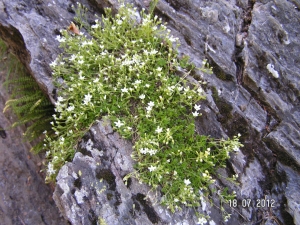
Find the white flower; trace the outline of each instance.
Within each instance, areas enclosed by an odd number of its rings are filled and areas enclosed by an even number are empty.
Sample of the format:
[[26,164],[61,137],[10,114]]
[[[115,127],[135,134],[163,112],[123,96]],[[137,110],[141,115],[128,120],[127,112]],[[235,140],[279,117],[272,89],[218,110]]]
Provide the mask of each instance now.
[[141,150],[140,148],[140,153],[143,154],[147,154],[148,153],[148,149],[146,148],[142,148]]
[[161,70],[162,72],[162,68],[160,67],[159,66],[156,70],[160,72]]
[[58,156],[54,156],[52,161],[55,162],[59,159]]
[[137,80],[133,83],[136,85],[140,84],[141,82],[141,80]]
[[66,40],[66,38],[64,37],[59,36],[61,35],[57,35],[56,38],[57,41],[61,42],[65,42]]
[[53,169],[53,165],[54,164],[50,163],[49,162],[47,171],[48,175],[50,175],[55,174],[56,170]]
[[180,91],[184,90],[183,89],[183,87],[181,86],[177,86],[177,90]]
[[117,24],[120,25],[124,22],[123,21],[119,19],[118,21],[117,19]]
[[163,130],[164,129],[158,126],[156,130],[154,131],[159,134],[159,132],[160,134]]
[[147,112],[149,113],[152,109],[152,107],[151,106],[147,106],[146,109]]
[[146,50],[144,50],[144,54],[147,55],[148,55],[149,53],[151,53]]
[[191,113],[194,115],[192,116],[196,117],[200,114],[196,111]]
[[73,54],[73,56],[72,54],[69,60],[72,61],[76,59],[77,57],[77,56]]
[[178,38],[174,38],[172,34],[171,38],[170,36],[169,39],[171,42],[175,42],[177,39]]
[[64,100],[63,97],[59,96],[58,96],[57,100],[58,102],[62,102]]
[[114,122],[117,127],[119,128],[125,124],[119,120],[116,122]]
[[145,87],[149,88],[151,86],[149,84],[145,84]]
[[79,64],[83,64],[84,62],[84,60],[79,60],[78,62]]
[[88,92],[88,94],[84,96],[84,100],[82,101],[84,101],[84,105],[86,105],[91,101],[92,95],[91,96]]
[[100,26],[99,25],[97,22],[96,24],[91,26],[92,29],[96,29]]
[[197,90],[198,93],[200,94],[204,92],[202,88],[200,86]]
[[69,112],[73,111],[75,107],[72,105],[73,106],[69,106],[66,110]]
[[185,186],[186,185],[192,184],[191,183],[189,179],[188,179],[184,179]]
[[196,104],[195,105],[194,107],[196,111],[199,111],[201,108],[201,106]]
[[152,55],[155,55],[158,51],[154,49],[150,51],[151,56]]
[[239,147],[238,146],[234,146],[233,151],[238,152],[239,151]]
[[125,86],[124,88],[120,90],[124,93],[128,93],[128,90]]
[[47,151],[45,155],[46,158],[49,157],[50,153],[50,151]]
[[143,94],[138,97],[143,100],[144,98],[145,100],[145,95]]
[[149,149],[148,152],[151,156],[156,154],[157,150],[151,149]]
[[207,223],[207,220],[203,217],[201,218],[199,218],[197,224],[203,225]]
[[153,107],[154,106],[154,102],[152,101],[151,100],[148,104],[148,106]]
[[157,170],[156,169],[158,168],[152,165],[149,167],[148,168],[150,172]]
[[57,61],[55,60],[49,64],[51,65],[49,66],[53,67],[57,66]]

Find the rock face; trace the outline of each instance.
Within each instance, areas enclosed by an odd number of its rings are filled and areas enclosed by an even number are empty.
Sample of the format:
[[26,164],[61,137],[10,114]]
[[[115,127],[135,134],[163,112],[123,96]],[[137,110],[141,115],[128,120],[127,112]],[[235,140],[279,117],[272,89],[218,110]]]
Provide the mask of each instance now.
[[4,78],[7,76],[8,71],[4,70],[3,61],[1,61],[0,64],[0,122],[0,163],[1,167],[0,178],[0,191],[1,195],[0,200],[0,224],[7,225],[19,225],[30,224],[51,225],[55,225],[59,224],[64,225],[67,223],[60,214],[52,198],[53,189],[51,190],[50,186],[45,184],[43,176],[40,172],[41,168],[42,158],[37,155],[33,155],[28,151],[32,146],[22,141],[22,134],[25,130],[19,127],[13,129],[1,130],[11,126],[16,118],[9,113],[2,114],[5,102],[8,98],[7,88],[3,87]]
[[122,179],[128,173],[133,172],[133,162],[130,156],[132,151],[132,147],[130,143],[122,140],[118,133],[114,132],[107,121],[100,121],[92,127],[90,131],[84,138],[80,144],[79,151],[76,153],[72,163],[68,163],[61,169],[57,178],[57,185],[54,195],[54,199],[60,210],[72,224],[96,224],[103,218],[107,224],[180,224],[185,221],[186,224],[195,224],[196,218],[194,214],[191,210],[185,209],[181,212],[173,215],[156,202],[160,200],[158,193],[151,192],[149,187],[136,181],[135,179],[131,179],[125,184]]
[[[215,137],[225,137],[240,133],[244,146],[238,154],[232,156],[227,168],[219,171],[221,175],[239,174],[239,186],[232,185],[224,179],[217,180],[219,185],[225,184],[237,192],[238,204],[236,208],[226,207],[233,215],[228,224],[300,224],[300,154],[300,112],[299,99],[300,73],[299,63],[300,41],[300,2],[296,0],[290,1],[268,0],[234,0],[184,1],[174,0],[166,1],[160,0],[154,12],[166,21],[174,36],[179,37],[182,44],[179,50],[182,54],[189,55],[196,66],[200,67],[203,59],[207,57],[214,68],[212,76],[196,71],[193,77],[200,77],[208,82],[207,100],[203,105],[203,116],[196,121],[197,132]],[[195,211],[185,208],[180,212],[172,213],[155,203],[160,196],[153,193],[145,200],[149,187],[138,183],[133,179],[125,185],[122,178],[133,170],[133,163],[130,157],[131,146],[119,138],[118,133],[113,133],[108,123],[102,121],[94,125],[83,140],[72,162],[66,164],[59,173],[54,198],[57,205],[67,220],[74,224],[99,224],[102,219],[108,224],[196,224]],[[74,12],[70,7],[71,1],[34,1],[26,3],[3,0],[0,4],[0,35],[12,48],[53,101],[53,85],[50,78],[51,72],[48,64],[54,60],[59,51],[55,38],[59,29],[66,28],[74,16]],[[80,1],[90,9],[89,16],[103,12],[103,6],[117,8],[118,2],[113,0],[103,1]],[[204,201],[199,212],[208,211],[216,224],[222,224],[220,211],[215,207],[205,207]],[[150,1],[135,1],[135,6],[148,8]],[[251,199],[251,206],[242,207],[243,199]]]

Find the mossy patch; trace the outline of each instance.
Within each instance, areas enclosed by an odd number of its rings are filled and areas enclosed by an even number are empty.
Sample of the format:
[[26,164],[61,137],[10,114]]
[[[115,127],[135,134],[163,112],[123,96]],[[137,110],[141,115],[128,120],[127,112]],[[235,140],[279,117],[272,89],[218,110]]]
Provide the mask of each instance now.
[[223,81],[233,81],[234,79],[234,77],[233,76],[229,74],[224,72],[224,70],[219,67],[213,60],[210,60],[210,64],[212,67],[213,72],[217,77],[219,79]]
[[113,194],[111,193],[107,193],[106,196],[108,201],[109,201],[113,198]]
[[96,178],[100,180],[103,179],[108,182],[108,183],[110,186],[109,190],[115,190],[116,186],[115,179],[115,175],[108,169],[97,169],[96,172]]
[[219,110],[220,115],[218,116],[218,120],[223,124],[230,120],[232,117],[232,113],[233,107],[223,99],[219,97],[217,89],[215,87],[211,87],[212,92],[212,96]]
[[81,189],[82,185],[82,182],[80,177],[79,176],[76,180],[75,178],[74,185],[74,186],[78,188],[79,189]]
[[97,221],[98,219],[94,211],[95,210],[90,209],[88,213],[88,218],[91,223],[91,225],[98,225]]
[[290,167],[294,170],[298,172],[300,172],[300,167],[294,158],[289,155],[285,152],[283,151],[279,144],[278,144],[273,140],[269,138],[264,138],[263,141],[264,141],[270,150],[271,148],[273,152],[276,153],[278,161],[279,161],[283,164]]

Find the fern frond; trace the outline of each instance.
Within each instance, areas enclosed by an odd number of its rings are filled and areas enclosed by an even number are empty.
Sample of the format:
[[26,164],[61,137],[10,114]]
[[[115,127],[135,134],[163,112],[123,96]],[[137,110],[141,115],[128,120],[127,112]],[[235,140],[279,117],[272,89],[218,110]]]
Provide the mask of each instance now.
[[[5,104],[3,112],[6,112],[9,108],[15,113],[18,119],[11,127],[15,127],[21,125],[25,125],[26,129],[23,135],[23,140],[30,141],[43,137],[43,133],[46,129],[49,135],[53,133],[50,122],[53,121],[54,107],[46,96],[41,90],[34,78],[27,74],[24,67],[13,54],[8,54],[5,63],[7,73],[5,81],[3,84],[7,89],[10,94],[10,99]],[[39,142],[31,149],[36,153],[41,150],[43,146],[43,142]],[[2,51],[7,46],[0,41],[0,56]]]
[[32,105],[29,111],[30,111],[30,112],[34,110],[36,108],[42,103],[43,99],[39,99],[39,100],[35,102],[33,106]]
[[29,114],[28,114],[20,118],[17,122],[13,123],[13,125],[11,126],[15,127],[19,125],[22,125],[29,122],[36,120],[38,120],[44,117],[44,115],[39,113],[34,112]]
[[26,95],[22,97],[14,99],[11,99],[6,102],[5,107],[3,112],[4,112],[8,109],[7,108],[11,107],[15,107],[21,105],[19,104],[34,102],[38,100],[39,100],[39,93],[35,93],[34,95]]
[[29,126],[24,134],[25,140],[27,136],[28,137],[33,137],[33,139],[37,138],[37,137],[41,136],[41,135],[45,130],[49,130],[51,129],[51,125],[50,123],[52,120],[52,118],[48,117],[44,117],[40,120],[38,121],[35,121]]
[[36,154],[37,154],[43,150],[44,148],[44,144],[42,140],[41,142],[40,142],[31,148],[30,151]]

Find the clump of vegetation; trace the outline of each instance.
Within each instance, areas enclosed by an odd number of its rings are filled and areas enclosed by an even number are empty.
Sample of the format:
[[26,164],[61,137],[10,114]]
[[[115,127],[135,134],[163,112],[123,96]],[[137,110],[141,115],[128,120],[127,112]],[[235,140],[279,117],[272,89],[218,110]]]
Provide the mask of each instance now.
[[53,120],[52,115],[55,109],[47,97],[41,90],[36,82],[30,75],[26,73],[26,69],[24,67],[15,56],[7,52],[7,47],[1,39],[0,44],[0,49],[2,61],[5,61],[4,65],[6,66],[7,73],[4,85],[8,90],[10,94],[9,100],[6,103],[3,112],[7,112],[10,108],[19,120],[13,123],[12,128],[21,125],[26,125],[26,130],[23,135],[25,141],[31,141],[41,139],[31,150],[36,153],[37,153],[43,149],[43,142],[41,138],[44,130],[51,130],[51,126],[50,122]]
[[[52,127],[58,138],[46,137],[47,146],[48,150],[46,154],[48,160],[47,181],[54,181],[59,170],[67,161],[72,159],[78,142],[98,118],[105,117],[110,120],[113,127],[122,137],[132,141],[134,150],[132,157],[136,161],[135,172],[125,177],[133,176],[156,189],[159,185],[164,196],[162,202],[174,212],[183,204],[187,206],[199,206],[208,191],[209,185],[213,183],[217,167],[224,167],[231,151],[236,151],[242,146],[236,137],[226,140],[216,140],[209,137],[196,134],[194,120],[201,115],[201,100],[205,99],[205,93],[202,87],[202,81],[191,85],[185,78],[195,67],[185,58],[180,61],[177,50],[179,43],[178,38],[174,37],[158,17],[145,13],[144,9],[140,13],[130,6],[121,5],[118,13],[113,17],[110,9],[105,9],[105,15],[100,18],[88,29],[89,35],[81,34],[77,35],[66,30],[61,31],[62,35],[56,37],[64,51],[51,65],[53,72],[53,78],[59,90]],[[178,68],[185,71],[184,77],[179,77],[175,73]],[[207,71],[204,65],[200,70]]]

